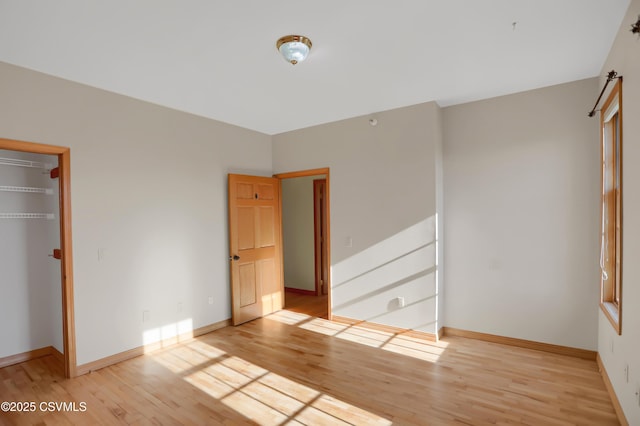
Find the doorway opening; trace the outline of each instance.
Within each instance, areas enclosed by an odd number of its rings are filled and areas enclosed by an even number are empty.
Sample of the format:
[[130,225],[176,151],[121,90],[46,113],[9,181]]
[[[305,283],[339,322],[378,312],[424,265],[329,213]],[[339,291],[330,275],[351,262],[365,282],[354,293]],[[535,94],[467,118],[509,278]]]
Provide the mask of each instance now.
[[283,263],[285,295],[285,309],[291,310],[312,316],[331,319],[330,246],[330,181],[329,168],[321,168],[273,175],[281,181],[283,252]]
[[62,318],[62,337],[64,372],[66,378],[76,377],[76,360],[73,291],[72,243],[71,232],[70,169],[70,149],[66,147],[33,143],[6,139],[0,139],[0,149],[4,150],[57,156],[58,163],[56,172],[52,171],[52,175],[58,179],[59,206],[60,248],[52,252],[52,256],[61,261],[61,292]]

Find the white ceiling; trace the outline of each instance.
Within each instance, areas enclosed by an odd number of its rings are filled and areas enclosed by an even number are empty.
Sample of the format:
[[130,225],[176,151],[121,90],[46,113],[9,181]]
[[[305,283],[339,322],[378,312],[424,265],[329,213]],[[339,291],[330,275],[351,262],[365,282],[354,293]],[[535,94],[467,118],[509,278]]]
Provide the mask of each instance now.
[[[316,1],[270,0],[0,0],[0,60],[77,82],[266,133],[272,134],[433,100],[444,106],[591,77],[599,74],[630,0],[330,0]],[[278,38],[289,33],[308,36],[314,44],[307,61],[293,67],[281,58],[274,44]]]

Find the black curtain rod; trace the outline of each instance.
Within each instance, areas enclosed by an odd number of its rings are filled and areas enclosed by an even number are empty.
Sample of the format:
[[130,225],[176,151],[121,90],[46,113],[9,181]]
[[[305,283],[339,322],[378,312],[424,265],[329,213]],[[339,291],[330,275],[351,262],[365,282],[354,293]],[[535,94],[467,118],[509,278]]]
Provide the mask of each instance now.
[[618,76],[616,71],[612,69],[607,75],[607,79],[604,86],[601,91],[599,96],[597,99],[593,108],[588,114],[589,117],[593,117],[596,113],[596,109],[609,83],[613,80],[617,78],[622,78],[622,76]]

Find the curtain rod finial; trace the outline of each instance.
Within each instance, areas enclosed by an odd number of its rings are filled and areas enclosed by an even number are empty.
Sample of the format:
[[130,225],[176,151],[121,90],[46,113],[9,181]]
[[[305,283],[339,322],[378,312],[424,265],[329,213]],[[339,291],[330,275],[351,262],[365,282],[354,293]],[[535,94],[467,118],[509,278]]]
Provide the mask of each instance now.
[[630,31],[634,34],[640,34],[640,16],[639,14],[638,19],[635,23],[631,25],[631,29]]

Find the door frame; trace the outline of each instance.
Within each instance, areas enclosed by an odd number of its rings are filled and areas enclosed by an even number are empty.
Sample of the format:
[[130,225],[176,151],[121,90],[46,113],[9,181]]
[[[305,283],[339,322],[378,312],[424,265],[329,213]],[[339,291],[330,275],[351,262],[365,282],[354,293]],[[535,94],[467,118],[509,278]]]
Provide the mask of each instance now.
[[[317,296],[323,295],[323,289],[328,292],[328,283],[326,278],[329,276],[327,258],[327,250],[326,209],[323,208],[323,203],[326,203],[326,178],[321,178],[313,180],[314,222],[314,253],[315,275],[315,291]],[[325,277],[324,281],[321,279]]]
[[74,316],[74,296],[71,221],[70,175],[70,148],[66,147],[13,140],[0,138],[0,149],[48,155],[56,155],[58,159],[59,177],[59,211],[61,262],[61,282],[63,330],[64,366],[65,377],[70,378],[76,377],[77,373],[75,325]]
[[[320,168],[289,172],[274,174],[273,177],[280,179],[280,187],[282,180],[295,178],[321,175],[325,175],[326,183],[326,189],[325,193],[326,199],[325,205],[326,229],[327,263],[329,271],[327,278],[327,305],[328,319],[332,320],[332,305],[331,301],[332,297],[331,282],[331,254],[330,209],[330,171],[329,167],[324,168]],[[280,259],[284,263],[284,252]],[[281,206],[283,197],[281,195],[280,200]],[[281,226],[280,232],[282,233],[283,226]],[[282,271],[284,271],[284,265],[282,267]]]

